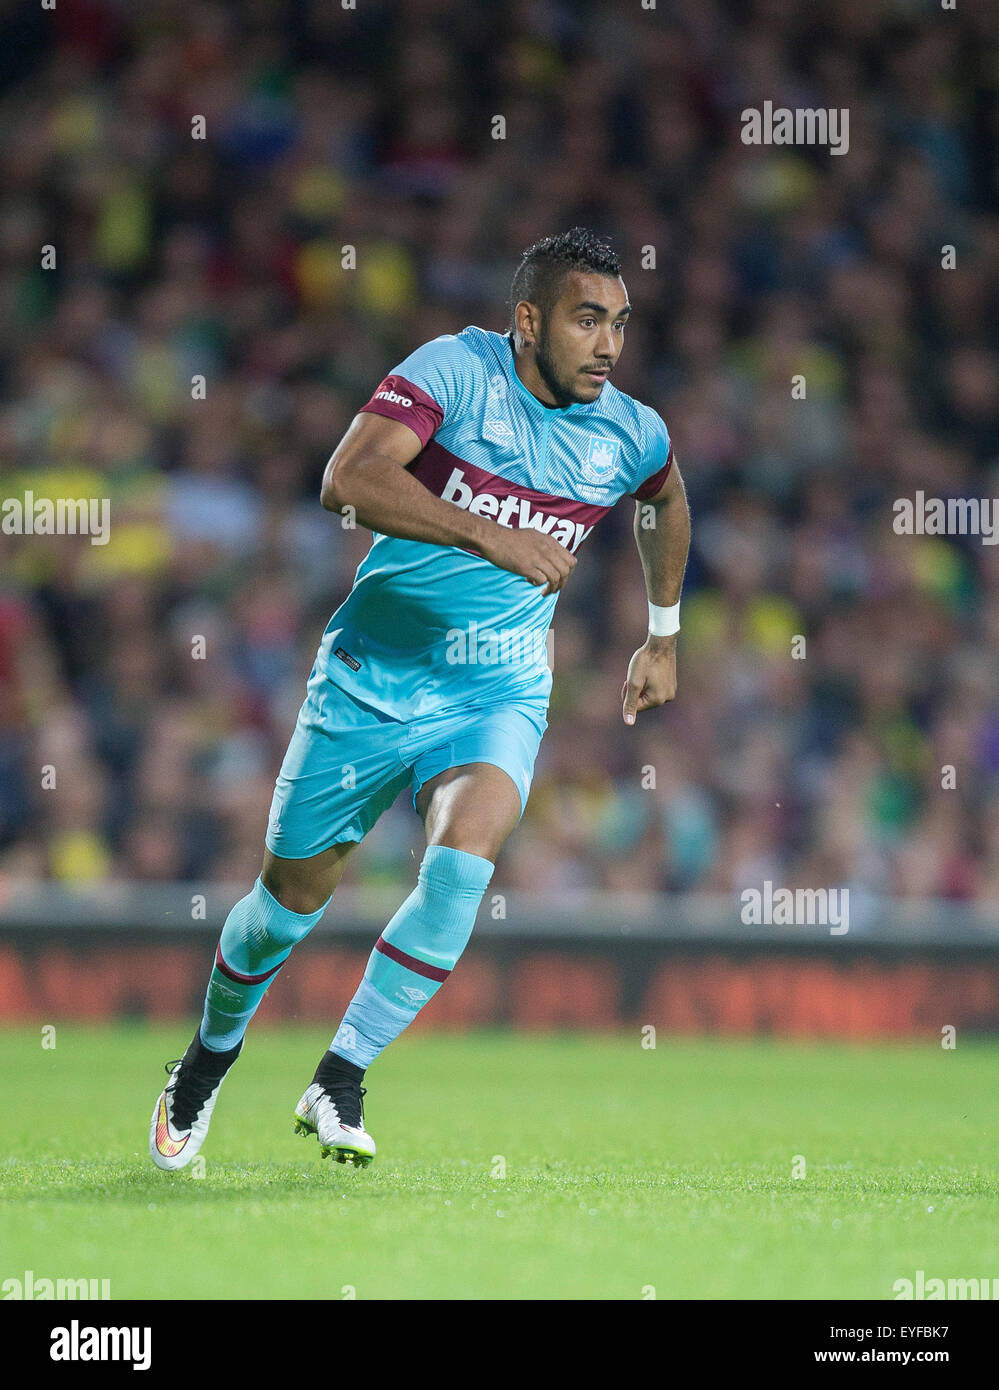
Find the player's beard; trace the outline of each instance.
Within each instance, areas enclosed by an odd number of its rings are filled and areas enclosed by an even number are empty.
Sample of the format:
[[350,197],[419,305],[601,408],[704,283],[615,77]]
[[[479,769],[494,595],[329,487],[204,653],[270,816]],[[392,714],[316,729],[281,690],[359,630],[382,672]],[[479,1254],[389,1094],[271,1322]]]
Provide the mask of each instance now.
[[571,384],[559,375],[551,350],[551,342],[546,321],[543,317],[535,347],[535,361],[539,375],[553,396],[557,406],[561,408],[580,402],[582,398],[575,393]]

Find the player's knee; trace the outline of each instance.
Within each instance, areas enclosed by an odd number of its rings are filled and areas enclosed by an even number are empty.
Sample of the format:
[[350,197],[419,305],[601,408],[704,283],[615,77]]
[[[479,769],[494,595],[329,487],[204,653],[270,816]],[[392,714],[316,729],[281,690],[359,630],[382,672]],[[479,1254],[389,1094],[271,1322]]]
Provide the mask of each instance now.
[[487,888],[494,869],[493,863],[484,856],[446,846],[429,846],[420,869],[417,892],[433,930],[443,937],[460,937],[466,940],[472,929],[481,899]]
[[261,882],[277,903],[288,912],[302,916],[310,916],[320,910],[329,898],[329,891],[322,885],[311,882],[294,872],[273,864],[266,867],[261,874]]
[[507,835],[484,833],[481,828],[473,826],[451,826],[432,841],[434,846],[450,849],[473,857],[484,859],[494,864]]
[[392,919],[383,933],[384,941],[429,963],[438,964],[450,971],[462,953],[472,931],[480,901],[490,880],[494,865],[485,858],[442,846],[433,845],[428,848],[421,865],[416,888]]
[[223,963],[244,975],[253,976],[272,970],[283,963],[291,949],[308,934],[320,919],[326,904],[322,900],[311,913],[299,912],[281,903],[264,882],[261,874],[248,894],[235,905],[228,915],[220,936],[219,947]]

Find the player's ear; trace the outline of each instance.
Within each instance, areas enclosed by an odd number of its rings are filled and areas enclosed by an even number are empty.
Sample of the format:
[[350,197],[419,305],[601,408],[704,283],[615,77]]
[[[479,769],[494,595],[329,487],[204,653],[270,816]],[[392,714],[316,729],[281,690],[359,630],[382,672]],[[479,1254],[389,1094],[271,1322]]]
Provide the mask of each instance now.
[[514,313],[514,320],[518,334],[525,342],[534,345],[540,326],[540,312],[536,306],[525,300],[517,302]]

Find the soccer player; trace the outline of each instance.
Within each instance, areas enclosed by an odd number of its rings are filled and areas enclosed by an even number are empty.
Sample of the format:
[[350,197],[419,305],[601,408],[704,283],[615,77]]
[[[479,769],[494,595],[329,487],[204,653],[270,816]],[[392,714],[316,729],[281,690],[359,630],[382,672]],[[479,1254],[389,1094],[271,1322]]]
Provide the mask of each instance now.
[[325,509],[350,514],[376,534],[350,591],[324,633],[273,797],[261,875],[223,924],[199,1029],[155,1104],[150,1131],[150,1154],[159,1168],[178,1169],[190,1162],[204,1141],[221,1083],[239,1054],[247,1025],[290,952],[323,916],[350,854],[405,785],[425,826],[427,845],[415,888],[377,940],[356,993],[294,1113],[298,1132],[318,1135],[322,1155],[364,1166],[376,1152],[363,1118],[364,1072],[446,981],[466,945],[501,847],[524,813],[552,684],[544,643],[558,595],[572,573],[579,548],[599,519],[625,494],[636,500],[635,537],[649,597],[649,635],[630,662],[622,693],[624,722],[675,697],[679,597],[691,534],[688,507],[665,424],[654,410],[618,391],[609,380],[622,349],[630,309],[617,255],[591,232],[578,228],[539,242],[526,252],[512,282],[510,331],[503,335],[472,326],[423,344],[386,377],[354,420],[326,466],[320,499]]

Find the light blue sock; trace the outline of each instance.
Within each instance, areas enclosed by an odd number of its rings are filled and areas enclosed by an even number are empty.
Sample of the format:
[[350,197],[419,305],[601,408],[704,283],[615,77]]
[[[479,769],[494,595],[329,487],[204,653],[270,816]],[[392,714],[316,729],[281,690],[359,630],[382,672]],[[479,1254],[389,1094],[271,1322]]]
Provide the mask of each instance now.
[[490,860],[448,847],[429,845],[420,868],[417,887],[393,917],[372,951],[361,983],[329,1048],[332,1052],[365,1069],[404,1029],[446,980],[469,940],[480,902],[495,868]]
[[212,1051],[229,1051],[244,1035],[247,1027],[274,978],[296,943],[304,937],[320,919],[328,903],[313,914],[301,915],[287,910],[271,895],[259,877],[251,891],[232,908],[223,927],[208,987],[200,1033],[202,1044]]

